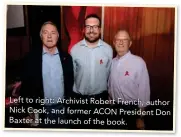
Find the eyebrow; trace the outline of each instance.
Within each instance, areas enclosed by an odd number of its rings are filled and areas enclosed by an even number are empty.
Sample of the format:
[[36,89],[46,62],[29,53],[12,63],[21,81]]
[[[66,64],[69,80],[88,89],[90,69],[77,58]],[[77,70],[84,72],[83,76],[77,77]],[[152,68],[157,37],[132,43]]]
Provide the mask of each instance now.
[[101,26],[99,25],[93,25],[85,24],[85,26]]
[[[47,32],[49,30],[43,30],[43,32]],[[52,31],[50,32],[58,32],[54,30]]]

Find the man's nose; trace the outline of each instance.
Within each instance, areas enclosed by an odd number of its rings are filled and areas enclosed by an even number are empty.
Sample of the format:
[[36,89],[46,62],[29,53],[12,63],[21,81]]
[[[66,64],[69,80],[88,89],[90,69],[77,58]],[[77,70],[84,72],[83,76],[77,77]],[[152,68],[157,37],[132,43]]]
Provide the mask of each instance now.
[[120,40],[119,43],[120,44],[122,45],[123,44],[123,40]]
[[93,28],[91,26],[90,31],[91,32],[93,32]]
[[48,37],[49,38],[53,37],[52,36],[49,32]]

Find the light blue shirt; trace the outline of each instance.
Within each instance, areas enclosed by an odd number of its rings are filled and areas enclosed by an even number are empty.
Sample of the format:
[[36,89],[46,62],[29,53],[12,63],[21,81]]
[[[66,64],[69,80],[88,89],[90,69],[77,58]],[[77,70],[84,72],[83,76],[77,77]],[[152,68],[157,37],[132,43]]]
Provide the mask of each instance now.
[[[62,66],[57,48],[56,49],[55,53],[51,55],[52,54],[48,53],[43,47],[42,60],[42,65],[43,81],[44,95],[45,99],[54,99],[54,103],[56,103],[58,99],[59,98],[63,98],[64,94],[64,86],[63,73]],[[47,102],[46,105],[52,105]]]
[[71,55],[73,59],[74,69],[74,84],[73,88],[74,92],[79,93],[83,95],[93,95],[101,93],[103,91],[107,90],[107,83],[110,70],[111,62],[113,55],[112,47],[100,39],[97,46],[94,48],[89,48],[86,43],[84,38],[83,40],[74,45],[71,51]]

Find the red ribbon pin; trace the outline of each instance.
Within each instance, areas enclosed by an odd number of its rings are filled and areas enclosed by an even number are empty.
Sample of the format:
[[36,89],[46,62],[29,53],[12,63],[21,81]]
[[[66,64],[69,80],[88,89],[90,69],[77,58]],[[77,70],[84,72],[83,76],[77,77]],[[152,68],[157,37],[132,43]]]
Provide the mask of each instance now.
[[103,64],[103,60],[101,58],[100,63],[101,64]]
[[129,72],[127,70],[125,73],[125,76],[129,76]]

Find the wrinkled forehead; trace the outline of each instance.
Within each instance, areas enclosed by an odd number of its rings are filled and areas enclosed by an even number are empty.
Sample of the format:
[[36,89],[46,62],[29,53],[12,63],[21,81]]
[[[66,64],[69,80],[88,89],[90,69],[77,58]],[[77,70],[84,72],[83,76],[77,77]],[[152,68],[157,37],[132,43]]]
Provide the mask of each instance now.
[[121,38],[127,39],[131,39],[130,36],[127,31],[120,31],[116,33],[115,38],[116,38],[123,39]]

